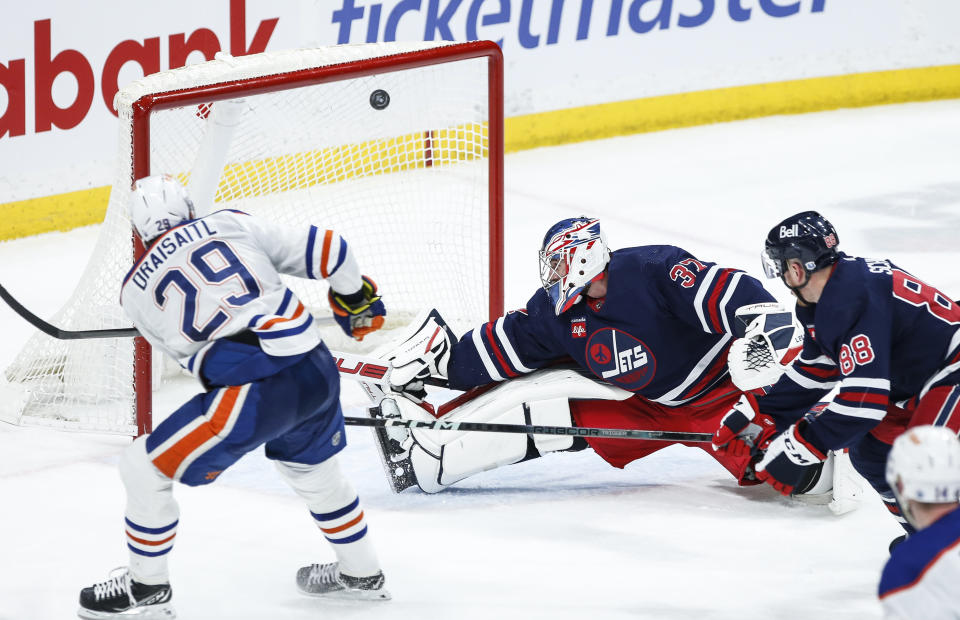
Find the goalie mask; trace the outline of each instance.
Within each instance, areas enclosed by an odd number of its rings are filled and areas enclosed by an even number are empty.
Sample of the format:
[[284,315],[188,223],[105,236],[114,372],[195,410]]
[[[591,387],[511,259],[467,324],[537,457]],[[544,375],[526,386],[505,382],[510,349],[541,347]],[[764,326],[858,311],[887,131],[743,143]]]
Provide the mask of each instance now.
[[542,285],[554,307],[555,314],[559,316],[575,304],[586,286],[601,277],[610,259],[610,254],[598,220],[584,217],[565,219],[555,224],[547,231],[539,254]]
[[154,175],[137,180],[134,184],[130,199],[130,215],[132,223],[145,246],[168,230],[184,221],[194,219],[194,207],[184,187],[170,175]]
[[889,454],[886,467],[886,480],[893,490],[904,516],[912,525],[917,526],[908,500],[927,503],[951,503],[960,501],[960,440],[954,432],[944,427],[924,425],[911,428],[896,439]]

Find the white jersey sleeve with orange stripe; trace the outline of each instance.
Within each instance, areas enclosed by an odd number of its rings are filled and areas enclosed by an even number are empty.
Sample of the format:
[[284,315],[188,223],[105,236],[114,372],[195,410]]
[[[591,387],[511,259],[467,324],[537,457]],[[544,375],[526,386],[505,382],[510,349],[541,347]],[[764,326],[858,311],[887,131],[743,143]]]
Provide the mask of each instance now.
[[159,237],[125,277],[121,292],[121,304],[136,326],[152,345],[167,353],[192,372],[196,373],[207,347],[215,340],[249,330],[258,335],[263,350],[272,355],[294,355],[311,350],[321,341],[309,312],[280,278],[280,273],[315,279],[326,278],[335,292],[347,294],[360,290],[360,270],[345,241],[335,232],[311,226],[300,229],[283,228],[236,211],[219,211],[202,218],[183,223]]

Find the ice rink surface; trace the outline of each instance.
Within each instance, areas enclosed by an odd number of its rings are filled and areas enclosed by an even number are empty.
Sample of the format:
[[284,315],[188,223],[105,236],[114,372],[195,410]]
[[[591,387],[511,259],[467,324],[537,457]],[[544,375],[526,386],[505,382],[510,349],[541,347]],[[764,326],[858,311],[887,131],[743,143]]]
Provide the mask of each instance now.
[[[342,462],[358,488],[394,599],[384,603],[333,603],[299,596],[293,582],[297,567],[334,558],[304,507],[260,453],[248,455],[207,488],[176,487],[182,517],[171,561],[175,608],[182,619],[416,619],[451,618],[650,619],[879,619],[875,590],[889,541],[901,532],[871,492],[846,516],[780,497],[768,487],[740,488],[712,458],[695,448],[671,447],[617,471],[591,452],[559,454],[477,476],[440,495],[390,493],[368,429],[350,428]],[[547,226],[560,218],[584,214],[600,217],[612,247],[667,243],[682,246],[699,258],[759,274],[759,251],[768,228],[799,210],[818,209],[838,227],[841,248],[851,254],[889,259],[957,299],[960,295],[960,147],[960,100],[768,118],[527,151],[506,157],[506,306],[521,307],[538,285],[537,246]],[[115,465],[127,438],[60,432],[0,424],[0,620],[72,618],[80,587],[105,579],[109,570],[127,563],[122,524],[124,496]],[[92,249],[98,230],[91,227],[0,244],[0,281],[28,307],[47,318],[66,300]],[[7,366],[33,329],[4,306],[0,308],[0,365]],[[347,415],[360,415],[366,397],[345,381],[343,399]],[[173,395],[157,395],[158,415],[178,405]],[[786,290],[775,280],[769,290],[786,301]]]

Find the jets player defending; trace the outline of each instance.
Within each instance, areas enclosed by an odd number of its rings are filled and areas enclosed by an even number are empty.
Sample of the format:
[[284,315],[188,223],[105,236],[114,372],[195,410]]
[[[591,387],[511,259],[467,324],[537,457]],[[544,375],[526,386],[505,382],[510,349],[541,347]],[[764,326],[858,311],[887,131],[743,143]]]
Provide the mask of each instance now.
[[883,571],[879,587],[879,596],[887,619],[908,620],[918,618],[926,620],[950,620],[960,617],[960,495],[960,442],[955,433],[943,427],[925,425],[912,428],[895,440],[887,461],[886,478],[896,496],[905,516],[918,532],[893,550]]
[[137,438],[122,456],[119,467],[127,495],[125,521],[130,567],[81,592],[79,615],[84,618],[173,617],[167,560],[176,538],[180,511],[171,491],[174,480],[192,486],[209,484],[245,454],[262,445],[288,483],[304,499],[315,522],[333,548],[339,562],[301,568],[295,577],[298,588],[305,594],[388,600],[383,576],[356,492],[340,469],[335,455],[345,446],[344,423],[339,403],[339,375],[308,311],[279,277],[279,273],[328,280],[336,319],[348,334],[358,339],[381,326],[385,310],[372,281],[362,275],[345,241],[335,232],[310,226],[302,230],[285,230],[237,211],[223,210],[194,220],[193,206],[182,186],[169,176],[151,176],[135,182],[130,203],[131,221],[148,250],[125,277],[120,297],[123,308],[146,339],[198,377],[207,391],[192,398],[161,422],[152,434]]
[[[796,315],[806,329],[802,353],[762,400],[759,411],[777,419],[779,427],[792,419],[790,427],[770,443],[757,467],[757,475],[785,494],[793,492],[811,465],[818,464],[830,450],[849,448],[851,461],[857,471],[867,479],[909,534],[913,528],[901,517],[893,492],[884,477],[886,460],[894,439],[910,425],[931,424],[960,431],[960,308],[948,296],[888,261],[852,257],[838,251],[839,238],[833,226],[820,214],[810,211],[794,215],[773,227],[767,238],[762,260],[767,277],[780,277],[797,299]],[[732,411],[714,440],[721,449],[749,422],[754,410]],[[835,388],[839,390],[826,408],[815,416],[805,416],[807,409]]]
[[[722,416],[741,396],[741,390],[732,384],[726,370],[727,353],[733,339],[744,334],[746,324],[759,314],[768,319],[777,344],[777,362],[801,339],[800,329],[755,279],[742,272],[698,260],[684,250],[673,246],[642,246],[609,251],[597,220],[583,217],[562,220],[548,230],[540,250],[542,286],[522,309],[470,330],[457,342],[434,317],[386,357],[393,359],[392,382],[405,385],[408,397],[417,378],[429,374],[447,376],[451,388],[463,390],[485,385],[440,408],[443,420],[712,432]],[[403,472],[393,480],[396,491],[416,483],[426,492],[436,492],[475,473],[553,452],[592,448],[612,466],[620,467],[670,444],[654,441],[416,430],[409,435],[395,434],[387,457]],[[750,455],[723,453],[715,457],[740,483],[751,484]],[[384,399],[380,412],[385,416],[422,417],[425,412],[408,398]]]

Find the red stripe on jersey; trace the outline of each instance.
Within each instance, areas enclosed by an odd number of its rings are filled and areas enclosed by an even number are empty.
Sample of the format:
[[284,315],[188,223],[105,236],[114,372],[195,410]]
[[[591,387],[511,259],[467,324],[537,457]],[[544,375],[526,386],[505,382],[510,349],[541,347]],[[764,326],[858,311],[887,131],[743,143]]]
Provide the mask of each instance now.
[[506,361],[496,342],[493,332],[493,323],[486,323],[485,332],[491,349],[494,353],[496,358],[505,374],[510,377],[517,377],[519,374],[512,370]]
[[719,312],[718,301],[730,275],[735,270],[730,268],[725,268],[718,277],[708,301],[709,314],[712,325],[716,333],[722,333],[722,324],[719,317]]
[[797,371],[806,373],[821,378],[828,378],[836,376],[840,373],[836,367],[828,368],[821,368],[799,364],[795,364],[794,367]]
[[889,403],[889,398],[888,394],[880,394],[854,391],[840,390],[837,397],[847,401],[872,404],[886,407]]
[[714,361],[696,384],[682,395],[681,399],[689,398],[696,395],[708,385],[717,379],[718,374],[726,368],[726,361],[729,353],[730,345],[728,345]]

